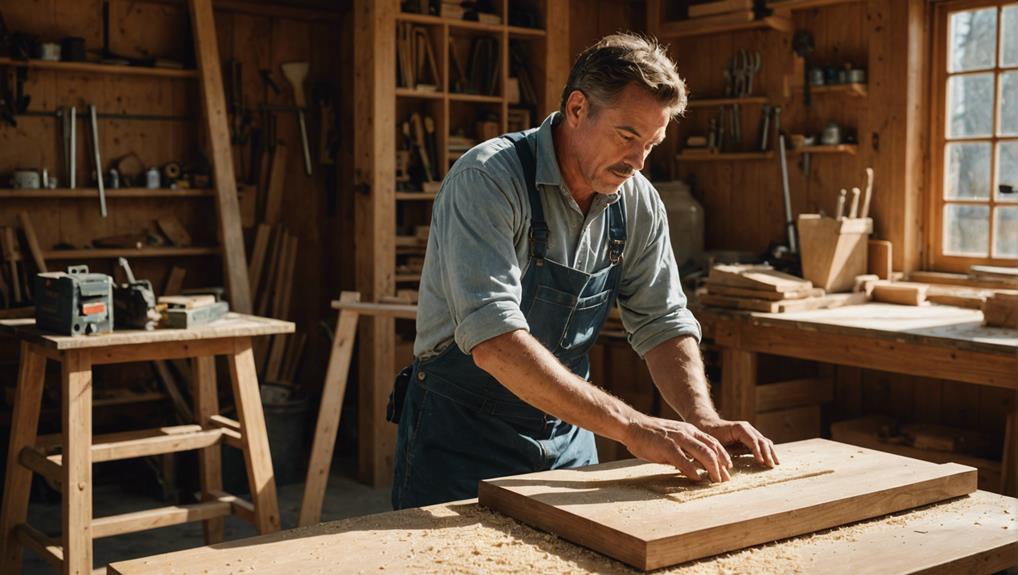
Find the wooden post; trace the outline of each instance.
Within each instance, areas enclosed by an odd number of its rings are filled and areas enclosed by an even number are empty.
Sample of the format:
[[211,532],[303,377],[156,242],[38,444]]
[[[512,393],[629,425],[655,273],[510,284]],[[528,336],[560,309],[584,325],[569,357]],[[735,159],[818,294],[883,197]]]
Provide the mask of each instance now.
[[[192,394],[196,423],[206,430],[215,427],[211,422],[212,417],[219,414],[218,390],[214,356],[192,358],[193,385]],[[210,501],[218,496],[213,493],[222,491],[221,452],[219,444],[198,451],[200,484],[203,501]],[[204,535],[206,546],[223,541],[224,521],[221,517],[203,521]]]
[[276,488],[251,342],[250,337],[236,338],[234,354],[229,357],[229,362],[234,395],[244,446],[244,454],[250,489],[251,500],[255,508],[255,526],[260,534],[278,531],[280,526]]
[[[323,387],[321,400],[298,522],[298,526],[314,525],[320,522],[321,510],[331,465],[332,456],[348,379],[359,315],[357,311],[340,309]],[[360,300],[360,295],[355,292],[342,292],[340,302],[355,302]]]
[[20,464],[18,455],[25,448],[35,444],[45,375],[46,357],[34,352],[30,344],[22,342],[20,348],[20,362],[12,416],[9,447],[7,458],[2,507],[0,515],[0,573],[15,573],[21,570],[21,548],[15,536],[15,528],[26,521],[32,477],[32,471]]
[[252,309],[245,251],[232,157],[225,97],[222,80],[216,32],[211,0],[189,0],[190,13],[200,80],[204,113],[208,132],[219,221],[219,232],[224,262],[224,273],[232,310],[242,313],[251,313]]
[[756,353],[727,347],[722,349],[722,383],[720,412],[724,418],[736,420],[745,420],[752,423],[755,419],[756,411],[756,391],[758,358]]
[[63,571],[64,575],[89,575],[93,572],[91,523],[92,519],[92,412],[92,378],[90,350],[64,352],[62,363],[62,525]]
[[[570,31],[569,26],[570,2],[549,1],[545,3],[546,9],[545,21],[547,30],[545,40],[546,48],[544,56],[545,74],[543,111],[545,115],[560,108],[560,95],[567,81],[573,57],[570,46]],[[543,118],[534,118],[535,123],[543,120]]]
[[[392,292],[394,285],[395,257],[395,123],[395,17],[398,6],[395,0],[354,0],[354,47],[355,85],[354,108],[356,277],[358,290],[366,300],[375,301]],[[390,318],[373,317],[362,322],[360,329],[358,479],[379,487],[390,482],[395,441],[395,427],[387,423],[383,417],[388,395],[394,375],[394,321]]]

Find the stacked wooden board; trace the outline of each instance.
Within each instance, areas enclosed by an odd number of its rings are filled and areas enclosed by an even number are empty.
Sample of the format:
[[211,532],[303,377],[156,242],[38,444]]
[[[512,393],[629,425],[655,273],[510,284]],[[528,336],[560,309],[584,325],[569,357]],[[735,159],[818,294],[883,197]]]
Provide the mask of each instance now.
[[1018,328],[1018,290],[1002,290],[996,292],[985,300],[982,304],[981,308],[984,316],[984,325],[995,327],[1003,327]]
[[699,301],[706,305],[735,309],[773,313],[819,309],[865,302],[865,294],[846,294],[826,295],[823,289],[814,287],[810,281],[775,270],[768,264],[734,264],[713,266],[704,289],[698,293]]
[[574,469],[563,469],[482,481],[479,487],[479,501],[483,505],[644,570],[655,569],[920,506],[975,492],[976,469],[951,463],[939,465],[821,439],[813,439],[778,446],[782,465],[770,470],[759,467],[747,456],[737,458],[732,481],[720,484],[694,483],[681,476],[674,467],[628,460]]

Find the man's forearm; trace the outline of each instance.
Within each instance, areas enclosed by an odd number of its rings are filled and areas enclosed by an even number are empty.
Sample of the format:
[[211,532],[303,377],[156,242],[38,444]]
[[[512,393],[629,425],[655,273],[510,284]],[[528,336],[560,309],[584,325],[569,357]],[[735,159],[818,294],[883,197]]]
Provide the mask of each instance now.
[[716,420],[719,416],[712,403],[700,351],[695,338],[688,336],[681,336],[666,341],[655,347],[646,354],[645,358],[653,379],[665,400],[688,422],[698,425],[703,422]]
[[585,428],[596,434],[624,443],[627,427],[641,415],[623,402],[572,373],[548,350],[524,330],[518,330],[491,339],[477,345],[471,352],[477,366],[490,374],[521,399],[531,405],[566,422]]

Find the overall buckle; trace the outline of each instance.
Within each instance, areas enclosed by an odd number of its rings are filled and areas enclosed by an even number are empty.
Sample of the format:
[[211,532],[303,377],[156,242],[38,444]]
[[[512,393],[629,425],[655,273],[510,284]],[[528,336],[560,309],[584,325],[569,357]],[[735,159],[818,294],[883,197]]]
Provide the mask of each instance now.
[[625,244],[625,240],[612,239],[609,243],[609,260],[612,265],[616,265],[623,261],[623,252]]

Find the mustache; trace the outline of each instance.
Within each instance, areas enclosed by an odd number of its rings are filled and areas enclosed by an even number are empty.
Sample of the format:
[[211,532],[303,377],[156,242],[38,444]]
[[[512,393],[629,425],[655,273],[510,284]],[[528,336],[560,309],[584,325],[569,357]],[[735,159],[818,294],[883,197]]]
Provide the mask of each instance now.
[[635,170],[629,166],[625,164],[618,164],[610,167],[609,166],[609,170],[618,174],[623,175],[627,177],[632,176],[635,172]]

